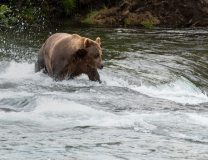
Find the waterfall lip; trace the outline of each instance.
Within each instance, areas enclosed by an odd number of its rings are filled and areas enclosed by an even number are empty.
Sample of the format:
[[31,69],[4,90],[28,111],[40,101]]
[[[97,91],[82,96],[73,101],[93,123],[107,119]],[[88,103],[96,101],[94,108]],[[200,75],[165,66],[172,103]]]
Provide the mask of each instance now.
[[135,90],[144,94],[146,94],[153,97],[161,98],[173,101],[178,103],[185,104],[189,104],[196,105],[202,103],[208,102],[208,98],[206,94],[207,93],[204,93],[197,87],[187,79],[183,77],[180,77],[179,79],[174,82],[172,82],[168,84],[164,84],[156,86],[151,86],[149,87],[142,85],[139,87],[131,87],[131,89]]

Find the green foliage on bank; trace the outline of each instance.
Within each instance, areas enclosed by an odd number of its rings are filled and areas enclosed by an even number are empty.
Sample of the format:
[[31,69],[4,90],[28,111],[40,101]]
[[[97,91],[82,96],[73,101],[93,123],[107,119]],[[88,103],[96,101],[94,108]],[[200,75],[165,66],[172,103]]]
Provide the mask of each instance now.
[[141,24],[147,28],[152,29],[152,27],[154,27],[153,17],[151,16],[149,16],[149,20],[144,21],[144,22]]
[[102,7],[104,8],[98,11],[93,11],[92,8],[92,6],[90,12],[87,14],[86,19],[85,19],[82,21],[80,22],[84,23],[88,23],[91,24],[92,22],[91,23],[92,18],[100,13],[104,10],[107,10],[108,9],[105,5],[104,3]]
[[145,21],[141,24],[144,26],[149,29],[153,29],[151,28],[154,27],[154,22],[152,21],[146,20],[148,21]]
[[9,6],[14,12],[15,16],[21,19],[27,19],[31,20],[33,19],[50,18],[57,17],[55,18],[69,17],[73,15],[76,7],[75,2],[75,0],[0,0],[0,4],[3,3]]
[[12,12],[12,10],[7,7],[9,6],[5,5],[1,5],[0,8],[0,26],[7,27],[12,27],[7,23],[12,22],[14,22],[18,19],[16,17],[10,16],[6,16],[6,14]]
[[60,5],[63,10],[62,11],[66,16],[71,15],[72,15],[76,7],[75,4],[75,0],[62,0],[60,3]]
[[82,23],[91,23],[91,21],[92,17],[99,14],[101,12],[99,11],[92,11],[91,9],[91,12],[87,14],[86,19],[83,20]]
[[[153,28],[155,23],[154,24],[154,20],[153,17],[149,15],[148,18],[144,18],[146,17],[142,18],[143,19],[145,19],[141,21],[141,19],[137,19],[135,17],[125,18],[124,21],[124,26],[127,27],[129,25],[134,25],[139,26],[143,25],[145,27],[149,29],[152,29]],[[142,15],[141,13],[141,17],[143,17],[143,13]]]
[[131,24],[131,23],[128,18],[125,18],[124,20],[124,24],[125,28],[126,26]]
[[17,21],[19,19],[24,19],[29,20],[49,18],[58,18],[69,17],[73,15],[76,8],[75,1],[76,0],[0,0],[0,26],[7,27],[12,27],[8,24],[11,22]]

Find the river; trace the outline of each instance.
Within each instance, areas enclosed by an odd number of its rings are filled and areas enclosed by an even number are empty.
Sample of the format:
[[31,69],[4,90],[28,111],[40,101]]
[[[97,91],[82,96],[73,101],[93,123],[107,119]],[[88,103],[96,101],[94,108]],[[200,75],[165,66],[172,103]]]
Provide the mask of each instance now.
[[[150,30],[143,28],[131,27],[133,28],[105,26],[94,26],[68,21],[45,21],[35,22],[21,22],[13,29],[5,29],[0,31],[0,160],[27,160],[31,159],[40,160],[67,160],[71,159],[84,160],[95,160],[99,159],[122,160],[208,160],[208,98],[206,94],[208,90],[208,28],[192,28],[180,29],[154,28]],[[87,76],[83,75],[73,80],[65,80],[61,82],[57,82],[41,72],[35,74],[34,67],[38,51],[48,37],[56,32],[75,33],[94,40],[98,37],[101,37],[102,57],[105,67],[99,73],[103,84],[89,81]]]

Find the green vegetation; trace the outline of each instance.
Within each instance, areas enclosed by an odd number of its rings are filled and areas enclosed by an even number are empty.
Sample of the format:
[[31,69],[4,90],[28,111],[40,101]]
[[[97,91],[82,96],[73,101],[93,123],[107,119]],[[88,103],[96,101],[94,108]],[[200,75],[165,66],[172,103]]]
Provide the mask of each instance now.
[[25,19],[30,20],[44,18],[49,18],[54,17],[59,18],[72,16],[74,12],[76,7],[75,2],[75,0],[25,0],[0,0],[1,4],[6,4],[4,5],[0,5],[0,26],[9,27],[11,27],[8,23],[16,21],[18,17],[18,19]]
[[28,8],[28,9],[23,10],[21,14],[18,14],[17,12],[18,17],[21,18],[30,20],[35,19],[37,19],[37,17],[35,17],[36,10],[32,8]]
[[152,29],[150,28],[154,27],[154,22],[150,20],[151,21],[147,20],[143,22],[142,21],[142,25],[146,27],[147,28]]
[[105,5],[104,3],[103,5],[103,9],[107,10],[108,9]]
[[62,13],[66,15],[64,16],[72,15],[76,7],[75,5],[75,1],[73,0],[62,0],[60,3],[61,8],[63,9]]
[[8,5],[1,5],[0,10],[0,25],[4,27],[12,27],[7,23],[11,22],[15,22],[17,19],[17,18],[10,16],[11,17],[4,15],[10,12],[12,12],[12,10],[11,10],[6,6]]
[[130,22],[128,18],[125,18],[124,21],[125,22],[124,26],[127,27],[125,26],[130,25]]
[[139,25],[139,23],[137,19],[133,18],[125,18],[124,21],[125,25],[124,23],[125,28],[127,25]]
[[146,27],[147,28],[152,29],[153,26],[154,28],[154,24],[152,16],[149,16],[149,20],[147,20],[143,22],[142,21],[142,25]]
[[9,9],[10,8],[15,11],[13,12],[16,16],[17,17],[21,19],[27,19],[31,20],[32,19],[49,18],[54,17],[59,18],[72,16],[74,13],[76,7],[75,2],[75,0],[0,0],[0,2],[3,2],[8,5]]
[[92,11],[91,9],[91,12],[87,14],[87,18],[82,21],[82,23],[91,23],[91,21],[92,17],[99,14],[101,12],[99,11]]
[[[78,14],[74,16],[82,17],[82,14],[90,7],[90,3],[79,0],[0,0],[1,4],[6,4],[4,5],[0,5],[0,26],[10,27],[8,23],[16,21],[18,17],[18,19],[25,19],[27,20],[51,18],[61,18],[73,16],[75,13],[75,11],[79,13],[79,11],[74,9],[82,8],[82,4],[89,4],[84,6],[84,12],[81,11],[81,16]],[[106,24],[117,25],[121,22],[118,22],[118,15],[120,12],[118,8],[116,7],[109,9],[102,3],[102,10],[94,10],[92,7],[95,7],[95,6],[91,4],[91,9],[87,15],[86,19],[83,20],[82,23],[101,24]],[[124,26],[132,25],[136,25],[140,26],[142,25],[150,29],[159,22],[157,18],[151,16],[151,13],[147,12],[141,14],[131,13],[126,13],[125,11],[126,16],[121,16],[124,20]],[[75,6],[79,3],[79,7]]]
[[82,21],[80,22],[85,23],[90,23],[91,25],[92,21],[91,23],[92,18],[100,13],[105,10],[107,10],[107,6],[106,8],[105,4],[103,4],[103,9],[102,9],[99,11],[93,11],[91,6],[91,8],[90,13],[87,14],[86,19],[85,19]]
[[152,29],[153,26],[154,28],[154,21],[153,17],[149,15],[147,18],[146,15],[141,14],[140,17],[141,18],[137,18],[133,16],[129,18],[125,18],[124,21],[125,25],[124,23],[125,28],[127,25],[142,25],[146,27],[147,28]]

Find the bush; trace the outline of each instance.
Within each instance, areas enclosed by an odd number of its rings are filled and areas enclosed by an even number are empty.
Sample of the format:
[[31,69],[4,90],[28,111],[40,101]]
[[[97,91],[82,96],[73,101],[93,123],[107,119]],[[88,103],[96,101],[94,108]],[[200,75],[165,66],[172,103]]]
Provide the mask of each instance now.
[[4,27],[12,27],[8,25],[8,22],[13,22],[17,20],[17,18],[10,16],[11,17],[6,17],[5,14],[13,11],[11,10],[6,6],[8,5],[1,5],[0,10],[0,25]]
[[[13,13],[18,17],[24,19],[29,19],[29,20],[33,19],[50,18],[55,17],[57,18],[68,17],[74,14],[75,9],[76,7],[75,0],[3,0],[4,3],[8,5],[8,7],[15,11]],[[0,0],[0,1],[1,3],[2,1]]]
[[72,15],[74,11],[76,6],[75,7],[75,3],[74,0],[62,0],[60,3],[60,7],[64,10],[62,11],[65,15],[66,16]]
[[154,25],[154,22],[150,20],[151,21],[148,20],[146,21],[145,21],[141,24],[143,25],[147,28],[151,29]]

